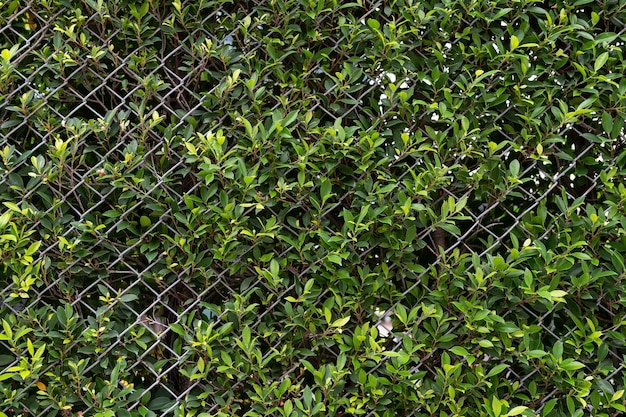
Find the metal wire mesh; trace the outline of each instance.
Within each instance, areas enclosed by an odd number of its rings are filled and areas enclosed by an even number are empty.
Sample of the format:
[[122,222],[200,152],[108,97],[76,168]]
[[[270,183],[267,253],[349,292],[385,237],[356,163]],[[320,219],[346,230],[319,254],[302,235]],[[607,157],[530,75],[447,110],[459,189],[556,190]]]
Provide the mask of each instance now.
[[[179,373],[185,355],[171,344],[176,335],[169,325],[183,322],[192,311],[205,311],[206,302],[216,305],[232,300],[232,296],[257,290],[275,296],[255,321],[255,332],[261,332],[265,317],[293,293],[296,283],[308,280],[311,268],[290,271],[293,284],[278,291],[261,280],[241,281],[260,275],[247,261],[255,244],[221,265],[219,261],[198,269],[169,258],[169,252],[152,252],[151,232],[159,229],[161,235],[180,236],[176,207],[194,206],[189,196],[202,194],[204,180],[187,165],[185,146],[170,147],[172,138],[164,138],[148,127],[152,118],[172,120],[171,131],[182,131],[202,117],[209,126],[230,128],[238,122],[226,112],[219,113],[210,101],[225,94],[225,78],[216,83],[203,80],[204,71],[221,73],[197,50],[208,43],[234,59],[266,53],[267,39],[240,40],[235,30],[217,35],[205,28],[231,14],[223,5],[204,10],[198,24],[187,32],[171,32],[165,23],[176,18],[174,11],[164,9],[160,24],[154,27],[151,37],[163,39],[158,54],[145,58],[143,45],[133,46],[124,54],[110,47],[121,29],[103,27],[98,13],[84,15],[83,33],[113,57],[106,68],[82,57],[71,56],[63,44],[70,35],[59,37],[61,14],[50,14],[30,1],[0,27],[0,36],[20,46],[10,61],[15,64],[31,62],[34,56],[45,55],[44,63],[59,62],[66,77],[43,83],[47,76],[45,66],[19,65],[12,82],[0,97],[1,114],[9,121],[0,127],[0,147],[12,146],[12,162],[2,162],[2,181],[11,188],[4,194],[21,207],[37,206],[43,197],[53,201],[38,214],[44,219],[62,209],[57,218],[70,217],[69,227],[58,231],[58,239],[46,241],[38,254],[39,260],[58,258],[66,259],[28,299],[4,305],[15,314],[24,314],[43,305],[55,306],[58,299],[65,299],[83,316],[101,317],[109,310],[121,311],[127,317],[127,328],[110,335],[114,341],[83,369],[88,372],[129,339],[145,336],[145,349],[127,369],[141,369],[146,392],[164,392],[172,401],[161,411],[163,416],[178,408],[195,389],[206,389],[197,381],[183,380]],[[486,257],[511,250],[511,233],[531,239],[537,232],[528,230],[524,219],[552,196],[564,195],[567,201],[595,198],[600,176],[576,170],[586,158],[597,158],[595,144],[567,149],[569,142],[554,143],[545,152],[574,154],[568,163],[557,167],[529,159],[518,176],[536,186],[513,186],[461,211],[466,216],[460,237],[439,238],[436,229],[423,229],[417,237],[429,243],[433,262],[400,290],[403,297],[419,291],[431,291],[424,277],[443,267],[455,251]],[[387,71],[364,75],[364,85],[353,91],[345,90],[335,75],[342,68],[326,68],[314,62],[305,73],[312,80],[320,80],[321,89],[310,98],[310,109],[331,119],[374,120],[367,134],[403,117],[395,105],[384,105],[384,77],[391,79],[404,90],[422,88],[423,80],[398,78]],[[50,154],[57,142],[69,140],[79,158],[66,162],[63,182],[42,178],[31,158]],[[170,202],[140,233],[139,238],[123,241],[121,231],[150,204],[158,205],[167,198]],[[429,137],[428,124],[439,125],[441,136],[452,132],[453,126],[437,122],[437,113],[427,107],[411,119],[406,129]],[[336,33],[326,41],[337,62],[364,59],[345,47],[351,34]],[[551,310],[542,313],[526,308],[527,313],[549,339],[560,340],[573,332],[554,331]],[[390,197],[409,191],[406,180],[424,168],[424,161],[415,160],[386,193]],[[447,187],[432,204],[438,206],[449,197],[479,201],[471,187],[459,188]],[[75,271],[86,266],[93,268],[92,278],[75,293],[66,292]],[[364,20],[374,15],[382,24],[400,25],[406,18],[381,14],[379,1],[359,17]],[[358,255],[364,265],[381,261],[381,247],[364,246]],[[515,116],[512,104],[497,115],[490,115],[495,129]],[[349,203],[350,194],[340,196],[324,210],[326,219]],[[510,144],[497,150],[493,157],[508,165],[517,151]],[[90,223],[109,214],[116,219],[103,231],[89,232]],[[436,377],[438,371],[424,358],[410,371]],[[215,391],[205,410],[214,413],[228,400]],[[523,386],[533,374],[519,374],[512,368],[506,378]],[[113,137],[93,133],[97,128],[119,123]],[[292,365],[279,377],[297,379],[299,364]],[[266,349],[264,361],[282,344],[287,333]],[[108,293],[117,298],[103,307],[93,299]],[[225,323],[227,317],[206,312],[216,328]],[[187,278],[194,273],[206,282],[204,288],[189,284]],[[510,143],[525,143],[523,137],[499,130]],[[497,88],[499,81],[495,75],[486,81],[485,93]],[[565,124],[557,133],[562,137],[582,127]],[[607,379],[623,372],[622,357],[610,351],[619,366]],[[390,340],[388,350],[402,350],[402,337]],[[125,173],[115,173],[115,161],[127,158]],[[40,182],[28,187],[21,178],[25,171]],[[122,178],[135,179],[134,196],[124,196],[129,186]],[[286,221],[280,226],[297,240],[298,231]],[[145,304],[125,301],[125,295],[139,293]],[[273,254],[281,260],[298,249],[290,247]],[[28,37],[17,28],[26,19],[32,27]],[[287,97],[297,88],[286,83],[280,94]],[[147,357],[168,358],[158,369]],[[344,106],[328,105],[327,96],[343,100]],[[598,301],[597,305],[612,319],[617,314]],[[267,106],[274,110],[282,107],[279,95]],[[273,217],[286,219],[289,215],[267,207]],[[458,48],[461,37],[448,41],[447,50]],[[472,27],[477,21],[460,18],[459,26]],[[144,146],[141,159],[136,159],[138,137]],[[323,226],[328,234],[337,233],[332,221]],[[417,49],[412,51],[424,61],[429,51]],[[330,296],[330,289],[318,295],[320,305]],[[246,16],[258,19],[253,1]],[[296,199],[291,210],[296,217],[302,212]],[[152,88],[147,109],[140,99]],[[286,168],[283,176],[297,175],[297,167]],[[4,300],[10,299],[11,287],[0,290]],[[327,15],[318,23],[321,28],[336,16]],[[459,154],[455,166],[471,165]],[[72,253],[72,245],[82,249],[87,257]],[[127,406],[130,410],[142,406],[139,398]],[[475,117],[469,109],[458,111],[459,116]],[[539,237],[540,241],[556,231],[550,227]],[[7,117],[27,106],[21,118]],[[378,110],[362,103],[373,100],[379,103]],[[241,215],[252,216],[256,207],[250,206]],[[456,322],[447,330],[451,335],[462,322]],[[353,174],[356,184],[368,174]],[[10,352],[9,345],[0,341],[0,349]],[[44,416],[49,407],[30,415]],[[384,358],[371,371],[386,366]],[[382,308],[393,314],[396,304]],[[21,358],[15,357],[6,367],[14,366]],[[471,274],[475,265],[468,264],[466,274]],[[380,329],[385,317],[381,316],[376,324]],[[98,259],[108,252],[105,265]],[[428,355],[436,357],[440,349],[436,348]],[[452,306],[447,314],[458,316]],[[182,9],[194,3],[183,1]],[[329,356],[338,356],[331,346]],[[548,106],[536,118],[549,112]]]

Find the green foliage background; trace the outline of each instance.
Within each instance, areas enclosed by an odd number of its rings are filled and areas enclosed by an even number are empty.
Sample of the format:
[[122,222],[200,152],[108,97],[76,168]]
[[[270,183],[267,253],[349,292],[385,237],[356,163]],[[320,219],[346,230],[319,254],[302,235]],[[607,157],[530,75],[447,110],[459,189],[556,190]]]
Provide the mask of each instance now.
[[345,416],[619,416],[624,412],[626,207],[624,127],[626,98],[624,55],[626,4],[623,0],[542,2],[521,0],[368,1],[296,0],[238,1],[0,0],[0,254],[1,258],[0,416]]

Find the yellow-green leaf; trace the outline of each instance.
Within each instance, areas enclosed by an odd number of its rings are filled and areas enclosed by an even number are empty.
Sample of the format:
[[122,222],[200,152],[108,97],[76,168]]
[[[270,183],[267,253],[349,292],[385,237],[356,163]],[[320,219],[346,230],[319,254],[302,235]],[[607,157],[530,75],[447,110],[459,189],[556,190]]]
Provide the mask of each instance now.
[[338,327],[336,328],[342,327],[348,323],[350,319],[350,316],[346,316],[346,317],[341,318],[334,321],[331,325],[331,327]]
[[513,408],[504,416],[514,416],[522,414],[524,411],[528,409],[528,407],[524,406],[517,406]]

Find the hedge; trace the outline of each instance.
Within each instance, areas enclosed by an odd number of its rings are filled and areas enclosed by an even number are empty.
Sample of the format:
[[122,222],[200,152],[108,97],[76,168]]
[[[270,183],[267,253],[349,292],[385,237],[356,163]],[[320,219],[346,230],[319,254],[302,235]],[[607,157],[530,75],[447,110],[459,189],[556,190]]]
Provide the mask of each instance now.
[[97,417],[210,416],[618,416],[624,413],[626,197],[625,78],[626,5],[625,1],[433,0],[255,0],[145,0],[142,4],[124,0],[0,0],[0,254],[3,265],[0,275],[0,416],[93,416]]

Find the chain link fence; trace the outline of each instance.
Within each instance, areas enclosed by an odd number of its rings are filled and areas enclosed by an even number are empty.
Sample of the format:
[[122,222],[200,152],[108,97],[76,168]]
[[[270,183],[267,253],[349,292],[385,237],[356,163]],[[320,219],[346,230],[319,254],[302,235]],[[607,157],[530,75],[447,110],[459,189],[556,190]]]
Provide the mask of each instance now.
[[[217,329],[252,315],[246,326],[254,337],[265,340],[258,362],[270,367],[283,346],[294,346],[295,337],[304,349],[293,357],[308,359],[316,370],[346,353],[317,326],[291,326],[311,313],[297,308],[298,300],[310,297],[335,330],[333,338],[357,337],[362,328],[342,321],[332,307],[358,287],[365,304],[352,310],[350,322],[369,323],[388,353],[366,367],[363,375],[342,376],[355,383],[383,371],[416,337],[420,325],[437,340],[406,369],[422,399],[406,409],[407,415],[429,415],[426,381],[440,379],[445,359],[468,326],[482,326],[479,319],[469,320],[462,303],[484,304],[521,332],[525,321],[550,351],[556,342],[585,338],[576,325],[561,327],[586,311],[594,311],[603,329],[591,345],[611,344],[604,356],[615,366],[606,372],[588,370],[599,385],[617,390],[624,373],[623,346],[613,342],[623,319],[620,297],[579,298],[576,311],[548,281],[545,290],[558,300],[538,306],[518,297],[515,310],[502,311],[490,300],[493,288],[470,292],[471,280],[520,264],[506,257],[528,249],[538,263],[555,264],[544,255],[551,241],[571,231],[572,218],[604,200],[608,175],[612,179],[623,158],[621,125],[603,119],[601,111],[573,113],[571,98],[588,94],[559,59],[548,61],[530,46],[522,58],[501,58],[516,30],[535,30],[568,59],[579,45],[553,36],[538,17],[498,5],[476,5],[477,13],[454,6],[407,5],[403,15],[395,2],[315,3],[295,15],[290,2],[146,2],[142,4],[88,1],[80,2],[4,2],[0,35],[3,67],[0,82],[0,167],[4,208],[24,221],[14,241],[40,242],[19,274],[3,272],[3,314],[25,318],[36,334],[62,333],[66,348],[54,350],[30,385],[40,393],[13,399],[5,414],[43,416],[54,411],[105,415],[97,392],[110,389],[95,380],[79,389],[67,385],[68,403],[83,401],[84,409],[68,408],[53,398],[52,383],[41,383],[67,361],[66,352],[76,351],[92,359],[71,364],[77,377],[108,368],[134,377],[119,381],[128,413],[181,414],[194,404],[213,416],[238,403],[232,397],[250,381],[236,377],[227,391],[191,374],[187,332],[201,345],[196,319]],[[500,377],[526,394],[525,404],[538,412],[569,394],[548,382],[540,399],[534,394],[546,371],[515,357],[505,360],[495,355],[491,338],[482,334],[472,352],[462,340],[468,366],[508,364]],[[265,382],[289,380],[305,387],[316,378],[304,362],[291,358]],[[612,48],[623,51],[624,13],[599,13]],[[434,330],[426,318],[416,327],[407,326],[400,317],[416,305],[446,319]],[[0,341],[2,368],[9,377],[24,358],[6,338]],[[468,280],[457,291],[469,291],[448,301],[438,283],[453,275]],[[425,159],[403,152],[399,143],[410,136],[424,138]],[[373,231],[379,222],[413,243],[390,242]],[[507,71],[520,66],[533,73],[522,82],[507,83]],[[566,9],[570,19],[586,20],[594,4]],[[246,397],[233,412],[242,414],[262,400]],[[345,253],[329,244],[336,235],[350,242]],[[576,250],[576,261],[591,265],[594,253]],[[569,265],[569,274],[584,273],[586,266]],[[286,325],[280,333],[267,324],[279,320]],[[346,406],[335,415],[362,414]],[[424,220],[430,209],[443,221]],[[364,285],[375,274],[386,282]],[[523,265],[510,276],[526,278]],[[468,61],[476,71],[470,74],[460,67]],[[360,161],[351,160],[351,148],[358,148]],[[593,141],[603,131],[613,140]],[[381,163],[368,166],[366,152]],[[427,296],[441,299],[440,305],[426,303]],[[292,398],[306,401],[306,391]],[[347,389],[344,399],[359,395]],[[385,205],[397,211],[388,217]],[[606,213],[592,212],[610,222]],[[381,415],[364,409],[365,416]]]

